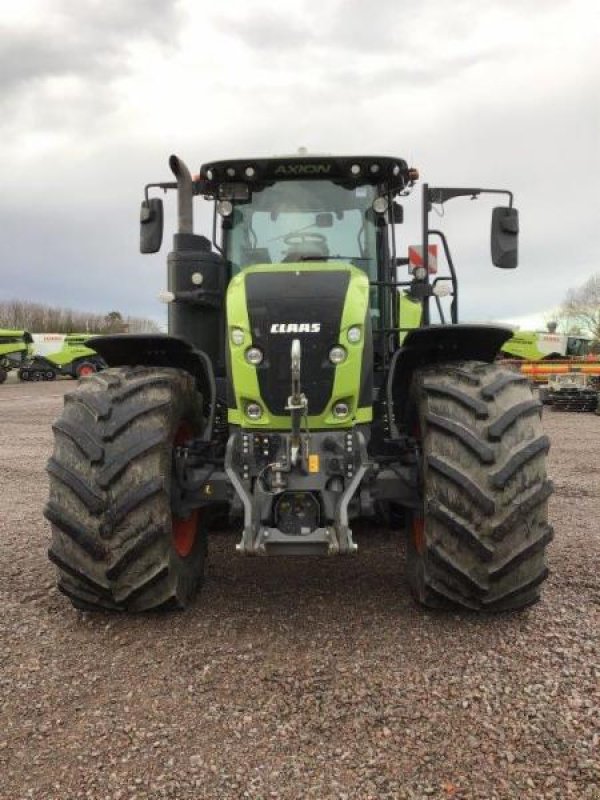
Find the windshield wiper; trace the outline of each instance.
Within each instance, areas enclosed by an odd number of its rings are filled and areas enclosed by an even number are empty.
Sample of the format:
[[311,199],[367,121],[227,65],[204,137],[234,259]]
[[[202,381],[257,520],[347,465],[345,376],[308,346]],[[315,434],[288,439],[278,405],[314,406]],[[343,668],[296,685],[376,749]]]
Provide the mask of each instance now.
[[341,255],[314,255],[312,256],[309,255],[305,256],[300,256],[298,260],[301,261],[323,261],[336,259],[352,261],[370,261],[374,260],[370,257],[351,256]]

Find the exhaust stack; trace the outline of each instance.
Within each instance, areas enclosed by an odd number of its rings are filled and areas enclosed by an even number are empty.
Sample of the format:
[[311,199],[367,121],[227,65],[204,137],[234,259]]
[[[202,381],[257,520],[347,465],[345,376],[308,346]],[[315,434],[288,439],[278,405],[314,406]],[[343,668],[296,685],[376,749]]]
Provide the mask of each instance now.
[[191,174],[185,163],[175,155],[171,155],[169,159],[169,166],[177,180],[178,202],[178,233],[185,234],[193,234],[193,183]]

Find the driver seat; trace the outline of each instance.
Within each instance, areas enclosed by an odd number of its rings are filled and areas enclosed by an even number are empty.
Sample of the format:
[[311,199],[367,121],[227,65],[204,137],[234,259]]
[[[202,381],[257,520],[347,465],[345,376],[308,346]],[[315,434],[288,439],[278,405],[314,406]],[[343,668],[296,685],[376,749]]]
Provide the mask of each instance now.
[[328,246],[326,242],[311,242],[305,241],[305,243],[292,245],[281,261],[285,263],[301,261],[313,259],[325,258],[330,255]]

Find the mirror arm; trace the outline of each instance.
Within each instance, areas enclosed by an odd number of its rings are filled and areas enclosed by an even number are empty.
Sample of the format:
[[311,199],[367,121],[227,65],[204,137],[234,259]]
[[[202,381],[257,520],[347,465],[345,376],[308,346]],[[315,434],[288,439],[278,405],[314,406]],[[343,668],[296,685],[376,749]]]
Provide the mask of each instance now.
[[150,183],[144,186],[144,194],[146,202],[150,201],[149,200],[149,188],[158,188],[162,189],[166,193],[170,189],[177,189],[177,182],[164,182],[162,183]]
[[472,188],[433,187],[427,189],[427,199],[430,204],[442,204],[448,200],[458,197],[462,197],[466,196],[475,199],[481,194],[485,193],[490,194],[503,194],[508,196],[509,200],[509,207],[513,208],[513,193],[508,190]]
[[481,189],[479,193],[499,194],[503,194],[509,197],[509,208],[513,208],[513,192],[508,190],[488,189]]

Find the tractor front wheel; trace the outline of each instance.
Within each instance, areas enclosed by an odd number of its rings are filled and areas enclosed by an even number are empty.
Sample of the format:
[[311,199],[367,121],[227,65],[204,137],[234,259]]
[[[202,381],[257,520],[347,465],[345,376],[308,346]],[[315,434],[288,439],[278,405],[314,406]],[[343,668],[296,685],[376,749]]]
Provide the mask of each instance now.
[[137,367],[108,369],[89,378],[65,398],[64,411],[54,425],[55,447],[47,466],[51,490],[44,514],[52,526],[52,541],[48,556],[57,568],[59,588],[78,609],[142,611],[161,608],[184,608],[191,602],[202,577],[205,554],[205,533],[201,511],[193,512],[188,519],[177,519],[171,508],[174,448],[203,430],[202,404],[192,376],[178,369]]
[[553,533],[547,517],[547,505],[552,488],[546,474],[546,454],[550,443],[542,431],[539,400],[535,400],[525,377],[494,364],[475,362],[456,362],[421,369],[415,375],[412,388],[412,427],[421,444],[422,507],[412,514],[408,546],[408,580],[417,599],[427,607],[461,607],[476,610],[501,611],[523,608],[539,600],[540,587],[548,574],[544,553]]

